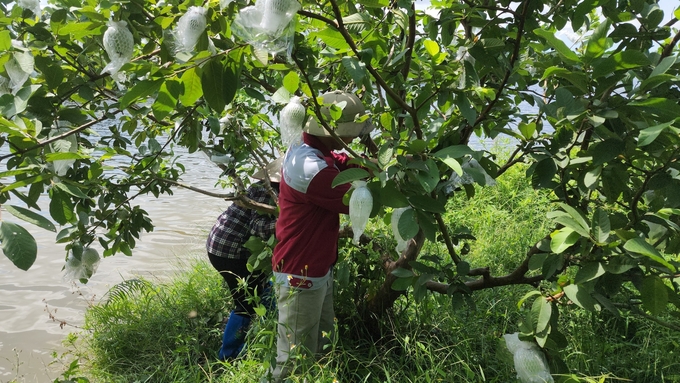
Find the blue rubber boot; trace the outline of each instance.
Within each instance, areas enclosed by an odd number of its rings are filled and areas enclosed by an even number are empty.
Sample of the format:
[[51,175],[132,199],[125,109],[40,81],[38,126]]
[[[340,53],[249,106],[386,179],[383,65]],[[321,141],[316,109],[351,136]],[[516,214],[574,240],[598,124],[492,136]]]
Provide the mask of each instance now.
[[219,360],[223,361],[236,358],[243,349],[245,342],[245,336],[251,321],[251,317],[247,315],[236,314],[232,309],[224,331],[223,338],[223,343],[218,355]]

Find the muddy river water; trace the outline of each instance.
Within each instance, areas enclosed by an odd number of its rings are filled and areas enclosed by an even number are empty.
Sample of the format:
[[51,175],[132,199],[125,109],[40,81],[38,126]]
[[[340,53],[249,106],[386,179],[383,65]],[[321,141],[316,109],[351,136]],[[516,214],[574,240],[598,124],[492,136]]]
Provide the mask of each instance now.
[[[2,208],[0,213],[3,220],[19,223],[30,231],[38,243],[38,255],[35,263],[27,272],[17,268],[0,252],[0,383],[12,381],[36,383],[53,382],[59,375],[64,366],[54,363],[53,352],[64,353],[62,342],[69,333],[77,331],[83,319],[83,313],[90,302],[98,302],[109,288],[125,279],[140,275],[151,278],[161,278],[182,268],[182,261],[204,255],[205,236],[216,218],[228,205],[226,201],[180,188],[173,196],[164,195],[157,199],[153,196],[140,198],[138,202],[149,214],[155,226],[154,232],[142,234],[131,258],[121,254],[102,259],[96,274],[86,285],[64,279],[62,270],[65,254],[63,245],[55,244],[55,234],[18,220]],[[221,171],[201,153],[183,155],[187,173],[182,178],[182,183],[224,194],[224,190],[214,187]]]

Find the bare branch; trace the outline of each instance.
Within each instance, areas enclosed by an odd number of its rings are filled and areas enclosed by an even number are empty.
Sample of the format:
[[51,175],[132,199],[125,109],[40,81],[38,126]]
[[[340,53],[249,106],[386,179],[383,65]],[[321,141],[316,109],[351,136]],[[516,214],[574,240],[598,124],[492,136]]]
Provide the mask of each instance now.
[[671,41],[670,41],[668,45],[665,46],[660,56],[660,60],[662,60],[667,57],[671,55],[674,48],[680,40],[680,31],[678,31]]

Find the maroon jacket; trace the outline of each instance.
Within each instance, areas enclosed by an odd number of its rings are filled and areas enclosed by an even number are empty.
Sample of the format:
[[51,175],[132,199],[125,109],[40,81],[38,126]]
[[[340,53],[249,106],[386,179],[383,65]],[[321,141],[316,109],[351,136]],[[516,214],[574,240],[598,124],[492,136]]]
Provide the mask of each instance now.
[[314,136],[304,133],[302,144],[291,146],[285,156],[282,169],[282,181],[280,185],[279,204],[280,211],[276,227],[276,237],[278,242],[274,250],[272,261],[273,271],[305,277],[324,277],[337,259],[337,247],[339,227],[339,213],[348,214],[349,208],[342,200],[344,195],[350,188],[350,183],[331,187],[334,178],[347,167],[348,155],[331,152]]

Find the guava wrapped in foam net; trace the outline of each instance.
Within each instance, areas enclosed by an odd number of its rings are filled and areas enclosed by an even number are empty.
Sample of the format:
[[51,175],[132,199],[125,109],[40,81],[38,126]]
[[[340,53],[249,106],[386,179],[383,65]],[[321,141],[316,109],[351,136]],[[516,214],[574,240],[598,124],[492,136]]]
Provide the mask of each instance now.
[[353,181],[352,184],[355,189],[350,197],[349,206],[349,215],[352,226],[353,234],[353,241],[355,244],[359,244],[359,240],[364,231],[373,207],[373,199],[365,181]]
[[34,14],[34,15],[39,16],[41,15],[41,10],[40,1],[38,0],[18,0],[18,5],[25,9],[31,10]]
[[109,57],[110,61],[103,70],[102,73],[110,73],[115,78],[121,80],[120,76],[118,76],[118,72],[123,65],[130,61],[133,55],[134,41],[132,34],[128,29],[126,21],[109,21],[108,28],[105,32],[103,38],[103,42],[104,48]]
[[403,252],[406,248],[408,239],[411,238],[403,238],[399,232],[399,228],[398,227],[400,219],[404,212],[410,209],[410,207],[406,207],[402,208],[393,209],[391,220],[391,225],[394,237],[397,242],[396,251],[399,253]]
[[87,279],[91,278],[95,273],[100,263],[101,259],[96,249],[88,247],[84,248],[74,248],[69,251],[65,267],[65,278],[74,280]]
[[206,15],[208,10],[202,7],[191,6],[183,16],[181,16],[176,27],[173,32],[173,35],[176,43],[175,48],[176,53],[185,52],[183,53],[188,53],[192,52],[200,36],[206,28],[207,24]]
[[282,140],[283,145],[289,147],[300,143],[302,138],[302,130],[304,121],[306,114],[306,109],[297,96],[293,96],[288,103],[282,110],[279,117]]
[[514,367],[517,372],[517,378],[523,383],[553,383],[554,381],[550,373],[547,362],[543,353],[539,347],[534,343],[520,340],[518,332],[511,334],[505,334],[504,337],[508,350],[513,354]]
[[289,57],[292,50],[295,23],[291,21],[301,7],[297,0],[257,0],[254,6],[245,7],[237,14],[232,25],[232,33],[257,49],[266,51],[275,54],[286,51]]

